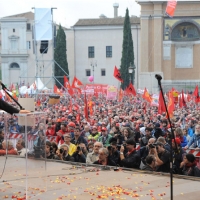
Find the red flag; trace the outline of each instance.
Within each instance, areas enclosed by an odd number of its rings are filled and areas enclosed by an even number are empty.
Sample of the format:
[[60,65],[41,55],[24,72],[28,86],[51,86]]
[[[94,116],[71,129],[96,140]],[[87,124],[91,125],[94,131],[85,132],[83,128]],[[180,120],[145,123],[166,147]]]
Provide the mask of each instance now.
[[182,108],[183,107],[182,94],[179,98],[179,108]]
[[72,87],[75,88],[76,88],[83,85],[82,82],[75,77],[74,78],[72,83]]
[[54,87],[54,93],[58,94],[62,94],[61,93],[57,86],[55,84]]
[[187,101],[190,102],[191,98],[191,96],[188,91],[187,96]]
[[174,99],[173,94],[171,91],[169,94],[169,101],[167,107],[170,119],[171,118],[173,117],[173,112],[175,108],[174,103]]
[[41,102],[39,98],[37,101],[37,106],[40,106],[41,104]]
[[131,82],[128,87],[127,87],[125,91],[128,93],[133,94],[135,96],[136,96],[136,92],[134,87]]
[[177,0],[168,0],[168,1],[165,13],[170,17],[173,17],[174,16],[175,8],[176,10]]
[[64,87],[66,88],[70,88],[70,84],[68,79],[64,74]]
[[198,86],[198,84],[195,88],[193,95],[195,96],[195,101],[197,104],[200,100],[199,95]]
[[72,97],[74,93],[72,88],[70,86],[68,89],[68,92]]
[[183,89],[182,91],[181,98],[183,107],[186,107],[186,102],[184,96]]
[[164,99],[163,99],[161,91],[160,90],[158,105],[159,103],[158,110],[158,114],[163,114],[161,113],[166,112],[164,101]]
[[152,102],[152,98],[148,92],[146,88],[145,87],[144,92],[142,97],[147,101],[150,103]]
[[88,120],[88,107],[87,103],[86,92],[85,94],[84,102],[85,106],[84,110],[85,114],[85,118]]
[[121,76],[120,72],[115,65],[114,72],[113,76],[118,80],[121,82],[123,82],[123,80]]

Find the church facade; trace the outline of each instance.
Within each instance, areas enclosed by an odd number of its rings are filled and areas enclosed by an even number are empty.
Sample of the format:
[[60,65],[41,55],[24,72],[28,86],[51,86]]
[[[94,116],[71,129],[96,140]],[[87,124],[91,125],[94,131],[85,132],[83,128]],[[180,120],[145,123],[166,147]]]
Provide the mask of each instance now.
[[199,14],[200,12],[200,2],[194,1],[178,1],[174,17],[170,19],[165,13],[167,4],[166,1],[152,1],[138,0],[138,2],[141,6],[141,24],[140,63],[139,86],[141,88],[147,87],[151,93],[158,92],[158,84],[154,74],[159,74],[163,77],[162,82],[166,89],[171,89],[172,85],[180,89],[190,90],[194,88],[196,84],[198,84],[200,77],[200,20]]

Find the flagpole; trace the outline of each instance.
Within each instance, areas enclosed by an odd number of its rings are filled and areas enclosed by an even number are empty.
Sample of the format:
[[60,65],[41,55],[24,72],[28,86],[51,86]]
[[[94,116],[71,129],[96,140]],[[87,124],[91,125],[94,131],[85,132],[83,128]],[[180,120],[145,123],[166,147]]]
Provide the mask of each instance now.
[[172,128],[172,125],[169,115],[166,103],[164,96],[164,95],[161,84],[161,79],[162,79],[161,75],[157,74],[156,73],[155,77],[158,81],[158,84],[161,92],[165,107],[169,122],[171,128],[171,132],[172,134],[170,138],[170,148],[171,146],[170,153],[170,199],[173,200],[173,158],[172,143],[172,139],[174,139],[175,147],[177,151],[177,145],[175,139],[174,132]]

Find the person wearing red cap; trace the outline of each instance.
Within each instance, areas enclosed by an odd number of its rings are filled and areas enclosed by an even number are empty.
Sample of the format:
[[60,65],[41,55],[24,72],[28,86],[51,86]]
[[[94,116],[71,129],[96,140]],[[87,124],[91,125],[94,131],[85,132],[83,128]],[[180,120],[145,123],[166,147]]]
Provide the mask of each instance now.
[[102,127],[101,132],[102,137],[101,135],[98,139],[99,142],[102,142],[103,146],[107,147],[108,146],[110,145],[110,139],[113,137],[109,134],[108,133],[106,127]]

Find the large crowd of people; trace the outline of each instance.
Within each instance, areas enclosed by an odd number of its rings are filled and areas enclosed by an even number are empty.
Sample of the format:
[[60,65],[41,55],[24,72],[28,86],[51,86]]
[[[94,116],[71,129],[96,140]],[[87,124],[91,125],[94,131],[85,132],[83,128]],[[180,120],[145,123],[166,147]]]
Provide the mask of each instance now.
[[[0,155],[9,154],[23,156],[28,152],[28,156],[38,158],[43,158],[91,164],[106,165],[145,170],[170,173],[170,153],[172,150],[173,158],[173,173],[183,175],[200,177],[200,171],[197,158],[192,153],[185,153],[189,149],[193,149],[200,152],[200,117],[198,107],[194,102],[187,102],[187,107],[179,108],[178,103],[171,119],[172,124],[170,125],[165,113],[158,113],[158,108],[149,104],[138,95],[135,97],[125,97],[120,101],[112,101],[108,100],[104,97],[88,97],[88,110],[85,112],[85,106],[84,95],[78,95],[72,98],[64,96],[60,98],[60,103],[53,105],[49,105],[46,100],[42,101],[40,105],[36,106],[36,110],[45,112],[46,118],[44,123],[39,123],[32,127],[27,128],[29,135],[37,136],[32,150],[26,148],[24,139],[19,139],[15,148],[10,140],[4,140],[4,115],[0,116],[0,151]],[[11,116],[9,123],[9,133],[22,134],[25,130],[18,124],[16,116]],[[51,142],[48,139],[49,136],[55,137],[55,141]]]

